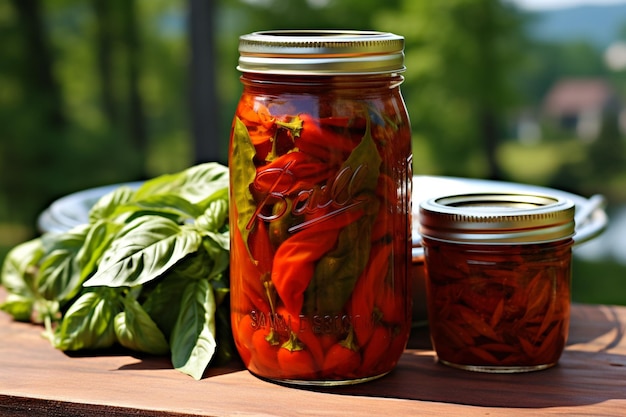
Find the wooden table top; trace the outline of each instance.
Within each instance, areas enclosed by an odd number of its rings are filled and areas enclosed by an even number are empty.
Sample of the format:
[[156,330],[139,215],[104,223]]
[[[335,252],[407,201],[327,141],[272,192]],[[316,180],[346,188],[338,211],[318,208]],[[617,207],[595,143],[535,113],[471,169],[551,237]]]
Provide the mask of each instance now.
[[522,374],[484,374],[454,369],[435,363],[425,326],[414,329],[410,344],[395,370],[384,378],[368,383],[349,387],[304,389],[280,386],[254,377],[236,363],[228,367],[212,369],[204,379],[197,381],[173,369],[168,358],[140,356],[119,351],[88,355],[68,355],[51,347],[41,336],[41,327],[13,321],[7,314],[0,312],[0,416],[168,416],[172,415],[211,416],[378,416],[382,415],[469,416],[567,415],[626,416],[626,307],[577,304],[573,307],[569,342],[558,366],[547,370]]

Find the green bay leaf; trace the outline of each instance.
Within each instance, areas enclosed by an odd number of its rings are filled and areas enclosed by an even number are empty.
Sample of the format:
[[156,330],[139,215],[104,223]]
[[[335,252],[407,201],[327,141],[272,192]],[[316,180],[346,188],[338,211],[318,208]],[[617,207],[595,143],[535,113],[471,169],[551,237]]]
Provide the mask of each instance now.
[[380,173],[381,158],[371,134],[370,121],[368,117],[365,133],[360,143],[353,150],[342,166],[341,170],[358,171],[361,179],[353,190],[353,196],[361,201],[356,208],[365,210],[365,214],[353,223],[343,228],[339,234],[336,247],[320,259],[316,265],[315,272],[304,294],[304,303],[303,307],[306,313],[313,314],[333,314],[340,311],[352,292],[358,278],[367,264],[371,248],[371,232],[380,204],[376,197],[375,191]]
[[252,142],[248,131],[244,123],[237,116],[234,121],[231,160],[231,176],[230,191],[233,198],[237,216],[237,225],[250,256],[252,258],[248,245],[248,237],[254,225],[252,221],[256,211],[256,204],[250,191],[249,186],[253,183],[256,176],[256,169],[253,160],[256,150]]

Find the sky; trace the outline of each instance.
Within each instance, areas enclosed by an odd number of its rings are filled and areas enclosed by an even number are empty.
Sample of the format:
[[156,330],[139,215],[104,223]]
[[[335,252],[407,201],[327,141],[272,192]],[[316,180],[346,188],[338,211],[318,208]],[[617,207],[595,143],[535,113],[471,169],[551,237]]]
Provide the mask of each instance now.
[[585,5],[595,5],[618,4],[626,4],[626,0],[507,0],[517,5],[521,8],[527,10],[546,10]]

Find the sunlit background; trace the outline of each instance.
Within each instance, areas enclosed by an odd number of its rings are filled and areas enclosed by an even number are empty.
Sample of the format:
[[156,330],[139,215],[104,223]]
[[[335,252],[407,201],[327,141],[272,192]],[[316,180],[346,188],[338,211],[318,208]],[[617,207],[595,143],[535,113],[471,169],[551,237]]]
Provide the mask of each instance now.
[[14,0],[0,2],[0,261],[9,248],[37,234],[36,217],[54,200],[69,193],[106,184],[140,180],[180,170],[203,161],[225,162],[231,119],[241,90],[236,69],[238,36],[257,30],[295,28],[345,28],[390,31],[406,37],[406,79],[402,88],[412,120],[415,173],[503,180],[553,187],[588,197],[597,193],[607,197],[611,223],[602,238],[577,248],[574,275],[574,301],[626,304],[626,152],[624,98],[626,91],[626,1],[468,0],[425,1],[403,0]]

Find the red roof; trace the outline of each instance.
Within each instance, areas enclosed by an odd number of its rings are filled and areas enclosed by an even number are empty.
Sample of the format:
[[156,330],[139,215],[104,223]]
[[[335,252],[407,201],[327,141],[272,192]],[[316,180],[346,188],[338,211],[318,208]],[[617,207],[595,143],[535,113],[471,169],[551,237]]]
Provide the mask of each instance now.
[[544,109],[549,115],[578,114],[585,110],[596,109],[602,109],[615,98],[615,91],[605,80],[599,79],[565,79],[557,83],[548,93],[544,102]]

